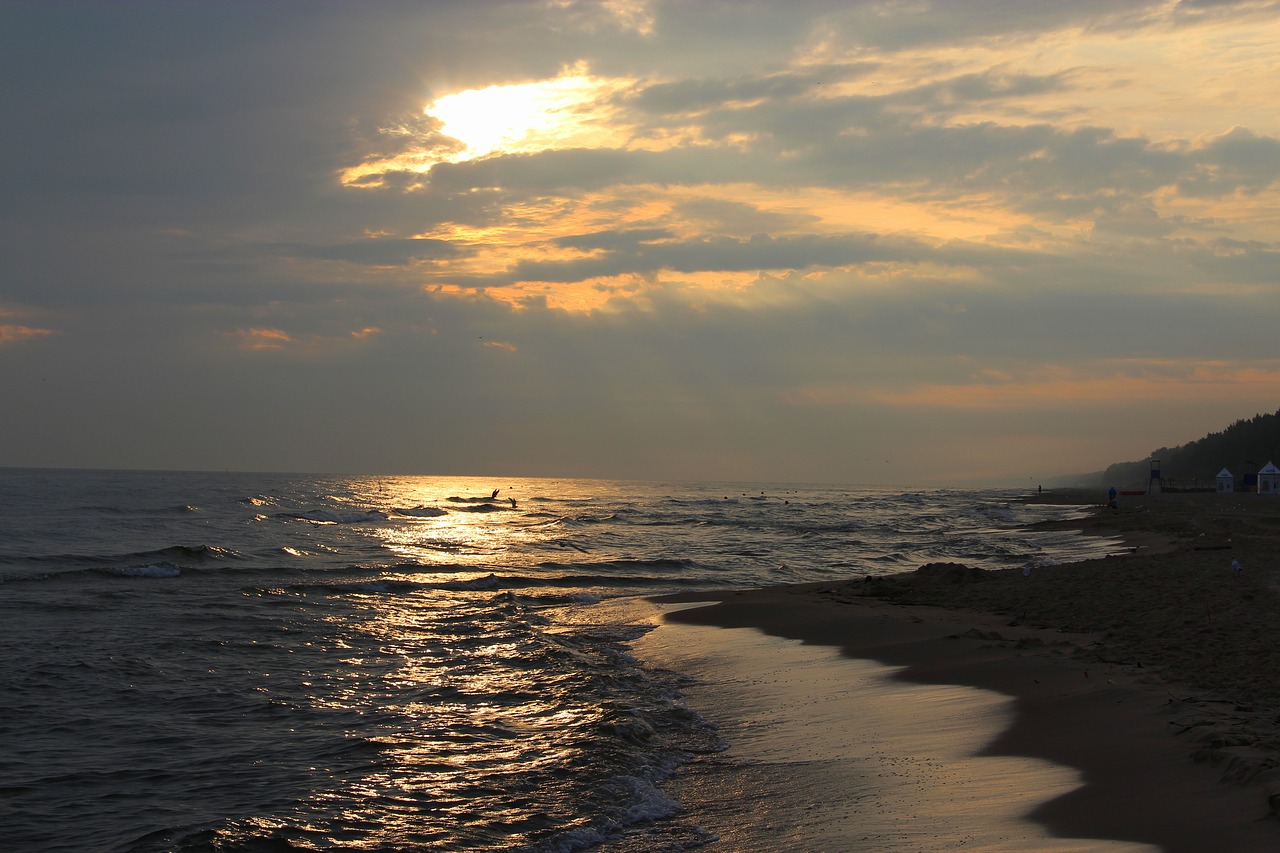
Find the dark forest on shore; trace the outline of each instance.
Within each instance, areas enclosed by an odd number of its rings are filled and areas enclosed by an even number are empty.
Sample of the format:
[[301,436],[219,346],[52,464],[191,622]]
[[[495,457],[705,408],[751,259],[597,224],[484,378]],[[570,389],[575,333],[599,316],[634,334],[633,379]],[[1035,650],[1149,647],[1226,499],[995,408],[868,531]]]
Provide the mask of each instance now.
[[1070,478],[1073,482],[1083,485],[1114,484],[1118,486],[1144,486],[1149,475],[1152,460],[1158,460],[1166,488],[1213,490],[1217,474],[1226,467],[1239,482],[1245,482],[1269,462],[1275,462],[1280,446],[1280,411],[1268,414],[1258,414],[1251,418],[1238,420],[1220,432],[1215,432],[1177,447],[1164,447],[1153,450],[1148,457],[1141,460],[1114,463],[1101,471]]

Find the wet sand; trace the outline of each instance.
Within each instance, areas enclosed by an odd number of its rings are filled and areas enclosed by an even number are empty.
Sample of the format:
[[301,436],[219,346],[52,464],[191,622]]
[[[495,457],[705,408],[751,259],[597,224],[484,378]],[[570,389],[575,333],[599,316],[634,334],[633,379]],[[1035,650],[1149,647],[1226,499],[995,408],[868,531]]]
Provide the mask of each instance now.
[[[688,764],[671,786],[693,820],[721,837],[717,845],[734,850],[1280,850],[1280,662],[1280,599],[1272,556],[1280,540],[1280,497],[1196,494],[1122,499],[1120,513],[1104,509],[1064,526],[1125,539],[1129,553],[1086,563],[986,572],[957,565],[932,566],[905,576],[722,593],[714,606],[688,607],[690,595],[639,652],[647,659],[671,661],[703,679],[687,691],[689,704],[721,725],[730,749]],[[1103,496],[1052,492],[1031,500],[1098,504]]]

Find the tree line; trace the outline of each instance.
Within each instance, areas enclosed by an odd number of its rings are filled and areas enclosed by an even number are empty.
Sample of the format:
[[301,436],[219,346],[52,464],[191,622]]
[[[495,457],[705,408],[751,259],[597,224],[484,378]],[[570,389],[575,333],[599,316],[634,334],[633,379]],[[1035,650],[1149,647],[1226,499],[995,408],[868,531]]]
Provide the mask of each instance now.
[[1152,459],[1159,460],[1163,481],[1176,488],[1213,488],[1217,475],[1225,466],[1239,482],[1271,461],[1280,465],[1277,453],[1280,448],[1280,410],[1274,413],[1256,415],[1249,419],[1238,420],[1222,431],[1211,433],[1202,438],[1177,447],[1164,447],[1154,450],[1146,460],[1114,463],[1095,476],[1099,481],[1119,486],[1146,485]]

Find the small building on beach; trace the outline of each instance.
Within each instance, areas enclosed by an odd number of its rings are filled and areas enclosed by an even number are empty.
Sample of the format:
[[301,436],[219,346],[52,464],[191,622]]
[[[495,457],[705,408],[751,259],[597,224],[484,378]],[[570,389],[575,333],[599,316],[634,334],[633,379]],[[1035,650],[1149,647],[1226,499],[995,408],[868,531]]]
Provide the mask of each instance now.
[[1216,475],[1216,480],[1217,492],[1222,493],[1232,493],[1235,491],[1234,482],[1234,477],[1228,469],[1224,468]]
[[1257,494],[1280,494],[1280,470],[1270,460],[1265,466],[1258,471],[1257,478]]

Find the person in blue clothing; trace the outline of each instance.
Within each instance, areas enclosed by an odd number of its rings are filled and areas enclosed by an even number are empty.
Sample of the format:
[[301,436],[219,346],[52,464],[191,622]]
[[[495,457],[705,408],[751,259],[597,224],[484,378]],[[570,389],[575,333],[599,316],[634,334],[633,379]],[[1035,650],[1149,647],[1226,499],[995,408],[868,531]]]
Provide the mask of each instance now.
[[1109,490],[1108,495],[1109,500],[1108,503],[1109,507],[1113,510],[1118,511],[1118,507],[1117,490],[1113,485]]

